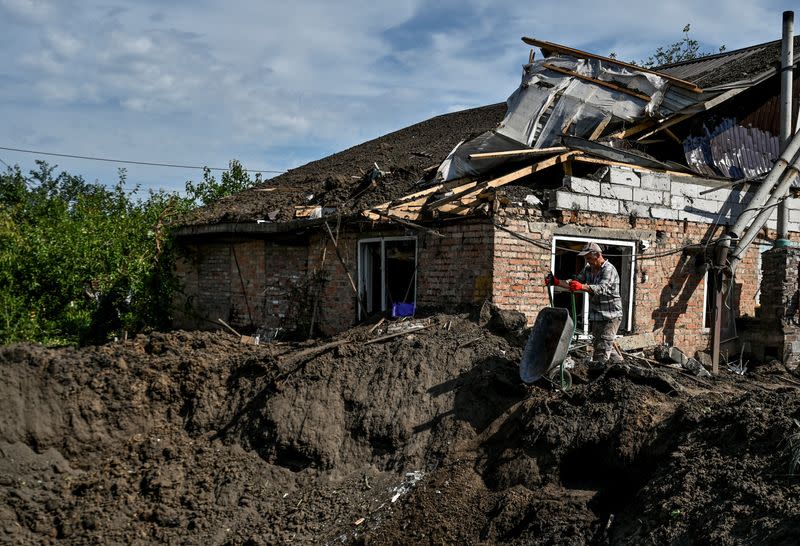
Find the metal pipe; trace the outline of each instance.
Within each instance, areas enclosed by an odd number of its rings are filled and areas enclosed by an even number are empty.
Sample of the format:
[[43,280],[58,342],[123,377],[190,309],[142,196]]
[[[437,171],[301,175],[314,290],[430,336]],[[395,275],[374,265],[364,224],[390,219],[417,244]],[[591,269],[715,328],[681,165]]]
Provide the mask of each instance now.
[[800,174],[800,152],[795,157],[790,165],[786,168],[780,181],[762,208],[757,214],[754,220],[739,240],[732,254],[730,261],[730,267],[731,271],[735,271],[737,264],[741,259],[741,255],[745,252],[756,236],[761,228],[769,219],[777,203],[787,195],[791,185],[797,175]]
[[748,208],[741,214],[729,232],[732,238],[738,239],[746,227],[751,224],[753,220],[769,197],[775,184],[780,178],[787,166],[793,161],[794,157],[800,149],[800,133],[796,133],[791,139],[770,172],[761,184],[753,197],[747,205]]
[[[782,149],[786,147],[792,134],[792,93],[793,73],[794,11],[783,11],[781,80],[780,109],[780,142]],[[789,226],[789,202],[785,200],[780,203],[778,210],[778,239],[788,240]]]

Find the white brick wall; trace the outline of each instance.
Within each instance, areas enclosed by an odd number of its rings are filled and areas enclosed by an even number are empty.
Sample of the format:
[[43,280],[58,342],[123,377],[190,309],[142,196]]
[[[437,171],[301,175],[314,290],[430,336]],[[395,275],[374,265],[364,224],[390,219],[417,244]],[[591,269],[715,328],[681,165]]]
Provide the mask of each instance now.
[[565,182],[566,186],[576,193],[580,193],[598,196],[600,195],[600,182],[576,177],[569,177]]
[[670,176],[665,173],[643,172],[640,174],[641,188],[648,189],[652,189],[662,191],[670,191],[671,181]]
[[[745,207],[741,202],[752,199],[753,191],[743,193],[737,188],[732,189],[724,188],[702,195],[700,194],[714,186],[701,184],[701,179],[682,177],[671,178],[668,174],[649,172],[638,173],[622,167],[612,167],[602,181],[568,176],[563,179],[565,188],[548,191],[548,201],[550,208],[564,210],[584,210],[602,213],[631,215],[664,219],[685,220],[710,224],[716,222],[729,223],[740,215]],[[800,232],[800,199],[790,198],[789,203],[790,209],[789,222],[791,231]],[[774,230],[776,213],[772,214],[768,227]]]
[[651,204],[662,205],[669,204],[669,195],[668,193],[656,190],[651,190],[636,188],[633,192],[633,200],[638,202]]
[[608,182],[602,182],[600,185],[600,196],[610,198],[629,201],[633,200],[633,186],[613,185]]
[[614,214],[619,214],[619,207],[620,202],[615,199],[588,196],[588,210],[593,211]]
[[561,190],[550,191],[548,197],[548,203],[550,208],[562,210],[588,210],[588,196]]
[[641,183],[639,175],[628,168],[612,166],[609,171],[604,180],[613,184],[626,185],[628,186],[639,187]]

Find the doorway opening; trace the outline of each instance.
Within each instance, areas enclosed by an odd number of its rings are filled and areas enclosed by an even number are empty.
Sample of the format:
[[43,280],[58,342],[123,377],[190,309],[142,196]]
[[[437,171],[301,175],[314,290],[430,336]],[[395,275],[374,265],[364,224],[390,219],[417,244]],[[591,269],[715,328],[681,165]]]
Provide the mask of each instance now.
[[[414,314],[416,302],[417,241],[416,237],[387,237],[360,240],[359,247],[359,293],[368,316],[389,311],[403,315]],[[359,319],[364,319],[363,310],[359,308]]]
[[[602,250],[604,258],[614,265],[620,277],[620,293],[622,301],[623,315],[618,333],[633,331],[633,295],[635,275],[636,243],[632,241],[623,241],[565,236],[555,236],[552,245],[551,268],[555,276],[560,279],[571,279],[581,271],[585,264],[584,259],[576,255],[587,242],[596,242]],[[584,335],[589,335],[589,293],[578,293],[576,295],[577,333]],[[554,306],[570,308],[570,295],[565,292],[554,292]]]

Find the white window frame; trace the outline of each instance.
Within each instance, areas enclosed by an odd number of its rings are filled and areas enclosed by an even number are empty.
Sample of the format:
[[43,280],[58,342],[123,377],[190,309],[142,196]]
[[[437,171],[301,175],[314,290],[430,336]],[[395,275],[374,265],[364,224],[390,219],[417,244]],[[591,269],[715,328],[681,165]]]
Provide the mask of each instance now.
[[[358,282],[359,298],[364,298],[366,294],[367,282],[366,275],[367,273],[364,262],[366,258],[366,254],[364,250],[366,244],[380,242],[381,299],[380,312],[387,312],[386,301],[386,272],[385,268],[386,254],[386,242],[399,241],[414,241],[415,245],[415,271],[418,263],[419,247],[418,237],[414,236],[390,236],[386,237],[377,237],[358,239]],[[417,276],[415,272],[414,277],[414,293],[416,302],[417,288]],[[362,320],[362,306],[358,305],[358,320]]]
[[[633,241],[606,239],[582,236],[577,236],[557,235],[553,235],[551,246],[551,260],[550,267],[551,271],[555,269],[555,265],[557,241],[568,241],[593,242],[602,245],[609,245],[630,247],[632,249],[631,254],[631,271],[628,288],[629,292],[627,316],[625,327],[626,331],[632,331],[634,299],[635,294],[634,291],[636,275],[637,255],[637,243]],[[589,333],[589,323],[588,319],[589,307],[589,293],[583,293],[583,330],[582,334],[586,337]]]

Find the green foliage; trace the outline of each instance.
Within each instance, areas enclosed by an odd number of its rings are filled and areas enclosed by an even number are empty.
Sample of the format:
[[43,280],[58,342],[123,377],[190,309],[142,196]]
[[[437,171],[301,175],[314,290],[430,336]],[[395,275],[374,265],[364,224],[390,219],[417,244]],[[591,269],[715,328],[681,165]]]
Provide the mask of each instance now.
[[210,169],[205,168],[202,182],[195,184],[190,181],[186,182],[186,194],[190,200],[198,204],[207,204],[221,198],[244,190],[262,181],[260,173],[256,174],[255,179],[251,180],[248,171],[236,160],[231,160],[229,164],[229,170],[222,173],[219,183],[212,175]]
[[726,47],[722,45],[717,52],[700,52],[700,42],[688,36],[691,28],[690,24],[686,24],[683,29],[683,37],[682,39],[667,46],[658,46],[653,55],[649,56],[647,60],[641,60],[638,64],[647,68],[684,61],[707,56],[725,51]]
[[126,189],[126,172],[121,168],[118,181],[112,189],[63,172],[55,176],[55,168],[37,160],[37,168],[26,178],[17,166],[0,175],[0,344],[18,341],[36,341],[48,344],[103,343],[123,329],[132,332],[169,326],[171,301],[176,282],[172,274],[175,253],[170,231],[174,219],[191,209],[247,187],[251,184],[246,172],[236,160],[218,183],[206,170],[203,181],[196,185],[187,181],[185,197],[174,193],[152,192],[142,198],[139,188]]

